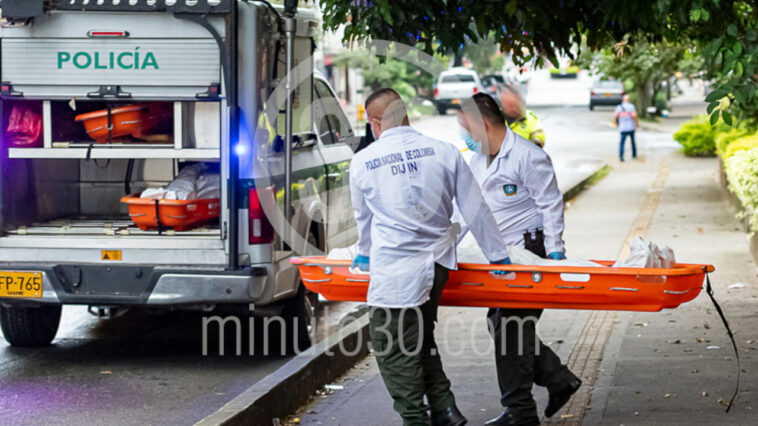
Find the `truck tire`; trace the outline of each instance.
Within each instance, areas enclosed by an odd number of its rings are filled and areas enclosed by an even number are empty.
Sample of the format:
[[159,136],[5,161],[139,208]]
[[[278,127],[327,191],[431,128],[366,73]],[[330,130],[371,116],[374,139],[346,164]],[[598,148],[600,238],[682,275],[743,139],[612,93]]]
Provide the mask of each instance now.
[[7,342],[12,346],[31,347],[36,347],[49,345],[56,335],[60,322],[62,307],[58,305],[56,306],[24,307],[15,307],[17,306],[6,307],[0,306],[0,326]]
[[292,353],[298,353],[307,350],[316,342],[318,305],[318,295],[307,290],[301,282],[297,295],[288,302],[283,311],[283,317],[285,321],[286,333],[287,352]]
[[[289,300],[285,306],[282,313],[286,326],[286,333],[287,351],[291,353],[297,353],[305,350],[316,343],[319,306],[319,299],[318,294],[312,292],[305,287],[301,280],[299,282],[298,292],[295,297]],[[310,245],[323,251],[324,247],[319,242],[319,229],[315,226],[311,226],[307,240]]]
[[447,111],[447,108],[444,106],[442,106],[438,105],[437,108],[436,108],[439,115],[442,116],[446,115]]

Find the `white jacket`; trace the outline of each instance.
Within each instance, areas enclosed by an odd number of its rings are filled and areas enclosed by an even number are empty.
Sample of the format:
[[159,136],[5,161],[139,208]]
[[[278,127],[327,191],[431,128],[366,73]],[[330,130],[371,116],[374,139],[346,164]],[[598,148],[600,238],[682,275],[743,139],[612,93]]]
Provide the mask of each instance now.
[[359,241],[358,253],[370,257],[371,269],[367,303],[371,306],[398,308],[418,306],[427,301],[433,283],[435,262],[450,269],[457,269],[455,246],[457,234],[451,224],[454,199],[487,258],[491,261],[502,260],[508,255],[494,218],[485,203],[478,185],[457,148],[451,144],[426,137],[407,125],[385,130],[377,141],[353,157],[350,169],[350,189],[358,229]]
[[542,149],[508,129],[498,154],[488,167],[487,163],[488,159],[485,155],[475,154],[469,164],[474,175],[497,222],[505,242],[509,246],[524,246],[523,233],[542,227],[544,231],[546,253],[565,251],[562,236],[564,229],[564,213],[563,196],[558,187],[554,169],[549,155]]

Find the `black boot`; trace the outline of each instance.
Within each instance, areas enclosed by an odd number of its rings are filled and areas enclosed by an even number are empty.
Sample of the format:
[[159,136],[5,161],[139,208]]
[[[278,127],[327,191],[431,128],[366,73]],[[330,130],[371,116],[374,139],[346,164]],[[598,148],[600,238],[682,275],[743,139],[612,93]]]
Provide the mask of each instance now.
[[577,378],[571,381],[570,381],[568,385],[559,391],[550,393],[548,405],[545,410],[545,416],[549,418],[559,411],[569,400],[574,393],[579,389],[582,383],[580,379]]
[[539,426],[540,421],[535,412],[534,414],[522,415],[524,414],[518,414],[509,408],[507,406],[499,417],[492,419],[485,423],[485,426]]
[[434,412],[431,415],[431,420],[432,426],[462,426],[468,423],[466,419],[458,409],[455,405],[452,406],[440,411]]

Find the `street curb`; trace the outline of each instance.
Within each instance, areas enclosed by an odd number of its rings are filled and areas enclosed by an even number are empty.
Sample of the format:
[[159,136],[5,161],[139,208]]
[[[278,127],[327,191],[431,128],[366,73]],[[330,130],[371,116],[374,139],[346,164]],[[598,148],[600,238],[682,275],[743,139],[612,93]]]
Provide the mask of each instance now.
[[587,189],[608,175],[613,169],[609,164],[604,164],[595,171],[586,178],[575,185],[563,194],[563,199],[564,203],[571,201]]
[[256,383],[217,411],[195,424],[199,426],[224,425],[272,426],[273,419],[282,418],[294,412],[308,400],[318,389],[342,375],[357,362],[369,353],[368,316],[367,308],[360,308],[353,314],[345,317],[348,323],[336,332],[292,359],[275,371]]

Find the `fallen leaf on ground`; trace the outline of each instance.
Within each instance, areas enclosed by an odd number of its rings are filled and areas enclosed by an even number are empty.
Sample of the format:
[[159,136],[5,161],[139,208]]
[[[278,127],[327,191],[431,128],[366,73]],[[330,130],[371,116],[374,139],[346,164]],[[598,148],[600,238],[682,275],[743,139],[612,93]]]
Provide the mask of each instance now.
[[111,375],[112,373],[112,371],[108,370],[107,370],[100,371],[100,374],[103,375]]
[[738,283],[740,282],[736,283],[735,283],[728,286],[728,288],[732,289],[739,288],[743,288],[746,286],[742,283]]

